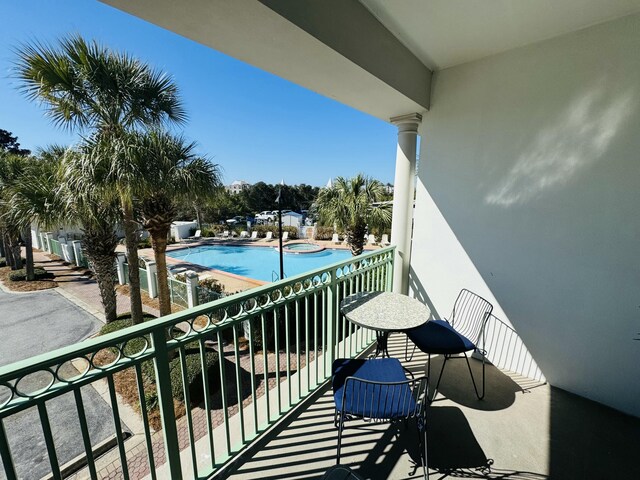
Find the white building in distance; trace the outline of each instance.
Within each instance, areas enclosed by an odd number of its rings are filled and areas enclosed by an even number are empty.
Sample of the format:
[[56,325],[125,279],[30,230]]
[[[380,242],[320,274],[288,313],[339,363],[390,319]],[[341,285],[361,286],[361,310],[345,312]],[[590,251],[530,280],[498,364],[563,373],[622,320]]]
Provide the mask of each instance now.
[[240,193],[244,190],[249,188],[252,185],[247,182],[242,180],[236,180],[226,187],[227,191],[232,194],[235,195]]

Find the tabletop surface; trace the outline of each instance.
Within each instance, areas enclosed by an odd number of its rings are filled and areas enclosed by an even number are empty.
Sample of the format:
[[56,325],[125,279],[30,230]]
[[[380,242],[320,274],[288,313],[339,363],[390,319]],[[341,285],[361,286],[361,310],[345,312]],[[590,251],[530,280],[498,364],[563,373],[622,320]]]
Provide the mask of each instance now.
[[381,331],[400,331],[416,327],[426,322],[430,317],[431,313],[429,308],[416,299],[404,295],[388,292],[361,292],[345,298],[340,304],[341,311],[349,321],[361,326]]

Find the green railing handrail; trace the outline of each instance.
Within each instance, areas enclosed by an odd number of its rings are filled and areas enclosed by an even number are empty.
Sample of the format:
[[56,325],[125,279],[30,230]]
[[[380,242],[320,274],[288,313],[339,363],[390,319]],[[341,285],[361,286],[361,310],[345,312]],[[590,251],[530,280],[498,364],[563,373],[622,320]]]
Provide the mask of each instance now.
[[[75,359],[102,348],[113,346],[115,342],[121,343],[134,338],[138,338],[162,327],[166,328],[201,315],[205,315],[214,309],[221,309],[285,287],[290,286],[313,277],[324,275],[331,271],[353,263],[353,259],[348,259],[310,271],[213,301],[199,306],[150,321],[95,338],[88,339],[78,343],[25,359],[0,367],[0,383],[10,380],[18,374],[23,376],[40,370],[51,363]],[[396,246],[390,246],[360,255],[357,260],[364,260],[394,251]],[[211,331],[228,326],[229,322],[223,322],[211,326]],[[287,303],[285,298],[279,303]]]
[[[298,403],[326,382],[330,376],[332,360],[339,354],[356,355],[365,350],[375,339],[372,331],[350,326],[339,310],[340,298],[368,289],[390,290],[393,275],[394,247],[387,247],[247,291],[219,299],[203,305],[27,359],[0,368],[0,387],[10,388],[9,397],[0,401],[0,453],[8,480],[18,479],[3,423],[6,419],[27,408],[37,406],[53,476],[60,479],[60,468],[46,406],[47,401],[69,392],[74,395],[91,477],[97,477],[80,388],[101,379],[107,380],[123,477],[128,479],[128,465],[120,423],[114,374],[125,369],[134,369],[142,418],[147,419],[142,362],[153,361],[158,409],[162,423],[161,433],[165,450],[165,473],[175,479],[183,478],[170,370],[171,355],[178,354],[186,409],[187,425],[195,479],[202,476],[196,468],[196,451],[186,366],[186,347],[196,342],[201,368],[201,376],[206,413],[212,410],[206,341],[216,341],[218,354],[223,354],[225,334],[233,334],[234,360],[229,367],[235,369],[237,399],[243,398],[243,393],[249,393],[254,414],[253,426],[245,422],[244,407],[240,406],[237,412],[241,438],[232,442],[229,406],[229,392],[224,380],[220,384],[225,441],[215,448],[212,418],[206,415],[209,463],[203,467],[208,475],[224,464]],[[248,328],[251,340],[256,327],[260,339],[266,339],[271,331],[275,365],[269,366],[268,353],[262,353],[264,393],[256,392],[256,375],[253,340],[249,341],[251,391],[241,385],[241,371],[239,345],[239,327]],[[35,372],[51,374],[51,382],[40,390],[26,392],[19,388],[20,381]],[[87,361],[87,369],[72,378],[61,378],[59,370],[66,363],[75,359]],[[155,478],[154,453],[149,427],[143,419],[146,448],[153,479]],[[119,352],[109,365],[96,364],[93,359],[102,350],[116,348]],[[144,339],[146,345],[134,355],[127,355],[125,345],[132,339]],[[276,385],[270,401],[269,374],[273,367]],[[301,362],[304,355],[307,384],[303,391]],[[220,379],[225,379],[225,361],[218,361]],[[265,416],[259,421],[257,403],[262,394],[265,401],[259,409]],[[195,324],[202,315],[207,320],[204,326]],[[293,395],[293,381],[297,381],[297,393]],[[300,335],[300,327],[304,332],[304,340]],[[186,325],[186,332],[179,332]]]

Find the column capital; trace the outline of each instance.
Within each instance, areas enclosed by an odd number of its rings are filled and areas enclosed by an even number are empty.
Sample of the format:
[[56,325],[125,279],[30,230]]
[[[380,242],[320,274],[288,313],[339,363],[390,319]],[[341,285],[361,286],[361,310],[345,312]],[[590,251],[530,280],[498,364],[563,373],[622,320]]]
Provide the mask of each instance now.
[[422,119],[422,115],[416,112],[417,113],[412,113],[398,116],[390,118],[390,122],[395,125],[398,126],[405,124],[415,124],[416,126],[421,123]]

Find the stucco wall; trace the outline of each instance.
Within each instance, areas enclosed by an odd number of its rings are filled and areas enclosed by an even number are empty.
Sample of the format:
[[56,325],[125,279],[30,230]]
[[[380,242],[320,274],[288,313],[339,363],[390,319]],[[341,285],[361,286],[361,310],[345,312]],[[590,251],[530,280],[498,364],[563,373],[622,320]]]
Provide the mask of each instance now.
[[511,323],[551,384],[640,417],[640,341],[636,341],[640,327],[640,56],[640,16],[635,15],[436,73],[433,84],[431,111],[425,114],[420,133],[422,137],[412,256],[412,285],[441,314],[448,314],[458,289],[466,286],[488,297],[496,306],[496,316]]

